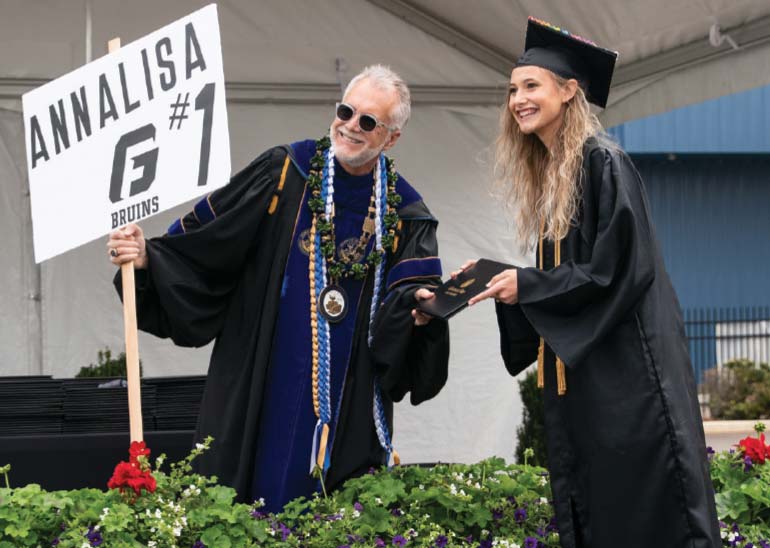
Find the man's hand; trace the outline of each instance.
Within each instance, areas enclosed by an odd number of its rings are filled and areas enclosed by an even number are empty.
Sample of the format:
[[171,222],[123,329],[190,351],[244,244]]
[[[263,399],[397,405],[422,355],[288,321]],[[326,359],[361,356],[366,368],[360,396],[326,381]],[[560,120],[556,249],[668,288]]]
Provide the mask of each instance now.
[[[416,309],[412,309],[412,317],[414,318],[416,326],[422,326],[426,325],[431,321],[432,317]],[[415,293],[415,300],[419,302],[420,301],[431,299],[435,297],[434,293],[425,288],[420,288]]]
[[145,240],[142,229],[138,225],[131,223],[124,227],[113,231],[109,235],[107,246],[108,253],[111,262],[115,265],[120,265],[134,260],[134,265],[136,269],[142,269],[147,268],[148,260],[146,249]]
[[458,270],[451,272],[450,276],[453,280],[454,279],[460,274],[464,271],[474,266],[478,261],[479,260],[467,260]]
[[487,285],[487,289],[469,300],[469,306],[488,298],[493,298],[502,303],[511,305],[518,302],[517,269],[508,269],[494,276]]

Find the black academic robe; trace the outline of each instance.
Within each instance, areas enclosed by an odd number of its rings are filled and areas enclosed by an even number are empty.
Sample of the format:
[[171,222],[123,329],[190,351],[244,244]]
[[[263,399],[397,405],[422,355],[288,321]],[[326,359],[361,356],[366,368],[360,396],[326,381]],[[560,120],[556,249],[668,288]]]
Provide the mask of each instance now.
[[[197,203],[192,212],[176,222],[164,237],[147,240],[148,269],[137,271],[137,305],[139,329],[173,340],[177,345],[199,347],[215,339],[195,437],[196,442],[211,434],[214,440],[211,450],[198,460],[198,471],[236,489],[240,501],[250,500],[264,389],[267,382],[284,273],[300,209],[304,207],[305,175],[288,147],[275,147],[261,155],[223,187]],[[438,321],[416,328],[411,317],[416,287],[440,281],[440,263],[437,256],[436,221],[419,198],[399,209],[398,248],[387,254],[386,283],[375,319],[374,338],[370,348],[367,340],[374,274],[368,272],[358,305],[356,323],[325,487],[333,488],[345,479],[385,463],[385,454],[376,435],[372,413],[374,375],[379,373],[388,425],[392,433],[392,404],[411,392],[410,401],[415,405],[436,395],[447,379],[448,351],[448,326]],[[297,347],[307,352],[311,341],[296,341]],[[120,291],[120,277],[116,275],[116,285]],[[409,194],[420,198],[409,186]]]
[[[518,271],[519,304],[496,306],[505,365],[513,376],[536,360],[540,336],[546,342],[544,404],[548,460],[555,510],[563,547],[713,548],[721,545],[702,423],[679,304],[658,250],[642,180],[625,152],[591,139],[584,146],[582,197],[577,220],[561,243],[561,264],[554,267],[554,242],[543,242],[543,269],[523,268]],[[566,395],[557,395],[555,355],[566,364]]]

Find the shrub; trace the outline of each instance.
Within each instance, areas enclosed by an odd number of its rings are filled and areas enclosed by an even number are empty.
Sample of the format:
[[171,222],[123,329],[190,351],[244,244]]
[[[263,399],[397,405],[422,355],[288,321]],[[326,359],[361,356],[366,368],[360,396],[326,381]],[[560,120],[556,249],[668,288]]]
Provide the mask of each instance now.
[[709,405],[712,419],[740,420],[763,419],[770,418],[770,367],[764,363],[757,364],[749,360],[741,359],[725,363],[720,369],[714,368],[705,372],[702,390],[709,395]]
[[[90,364],[81,368],[75,376],[77,378],[108,377],[126,377],[127,373],[126,358],[125,352],[122,352],[114,359],[110,349],[106,347],[103,351],[99,349],[97,357],[97,364]],[[142,365],[140,359],[139,363],[140,367],[140,377],[142,374]]]
[[[516,459],[517,463],[522,464],[526,462],[543,467],[547,466],[544,415],[543,391],[537,387],[537,371],[533,369],[526,373],[524,377],[518,381],[522,405],[522,423],[517,430],[517,438]],[[534,452],[533,456],[527,460],[524,453],[528,447]]]

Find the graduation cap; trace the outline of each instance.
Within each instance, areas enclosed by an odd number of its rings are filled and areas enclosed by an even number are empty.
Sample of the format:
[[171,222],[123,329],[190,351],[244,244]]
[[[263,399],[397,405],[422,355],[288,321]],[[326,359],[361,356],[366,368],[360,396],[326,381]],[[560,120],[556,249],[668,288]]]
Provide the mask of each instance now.
[[518,60],[515,66],[536,66],[547,69],[564,78],[577,80],[586,94],[588,101],[604,108],[606,104],[615,63],[618,53],[598,46],[594,43],[579,36],[571,34],[565,30],[530,16],[528,20],[524,52]]

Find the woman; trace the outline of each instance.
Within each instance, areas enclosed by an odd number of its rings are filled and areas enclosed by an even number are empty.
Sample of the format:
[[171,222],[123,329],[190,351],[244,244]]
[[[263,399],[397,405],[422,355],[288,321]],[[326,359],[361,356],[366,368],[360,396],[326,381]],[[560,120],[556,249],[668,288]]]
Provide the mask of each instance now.
[[524,53],[512,71],[507,109],[503,110],[495,160],[499,178],[510,190],[511,203],[515,204],[517,229],[526,247],[537,243],[538,268],[509,269],[491,279],[488,289],[469,303],[495,297],[504,363],[513,376],[538,359],[539,384],[544,387],[546,437],[555,511],[563,547],[711,548],[721,546],[700,412],[678,302],[664,267],[655,237],[642,181],[628,157],[607,138],[587,102],[605,106],[616,54],[530,17]]

